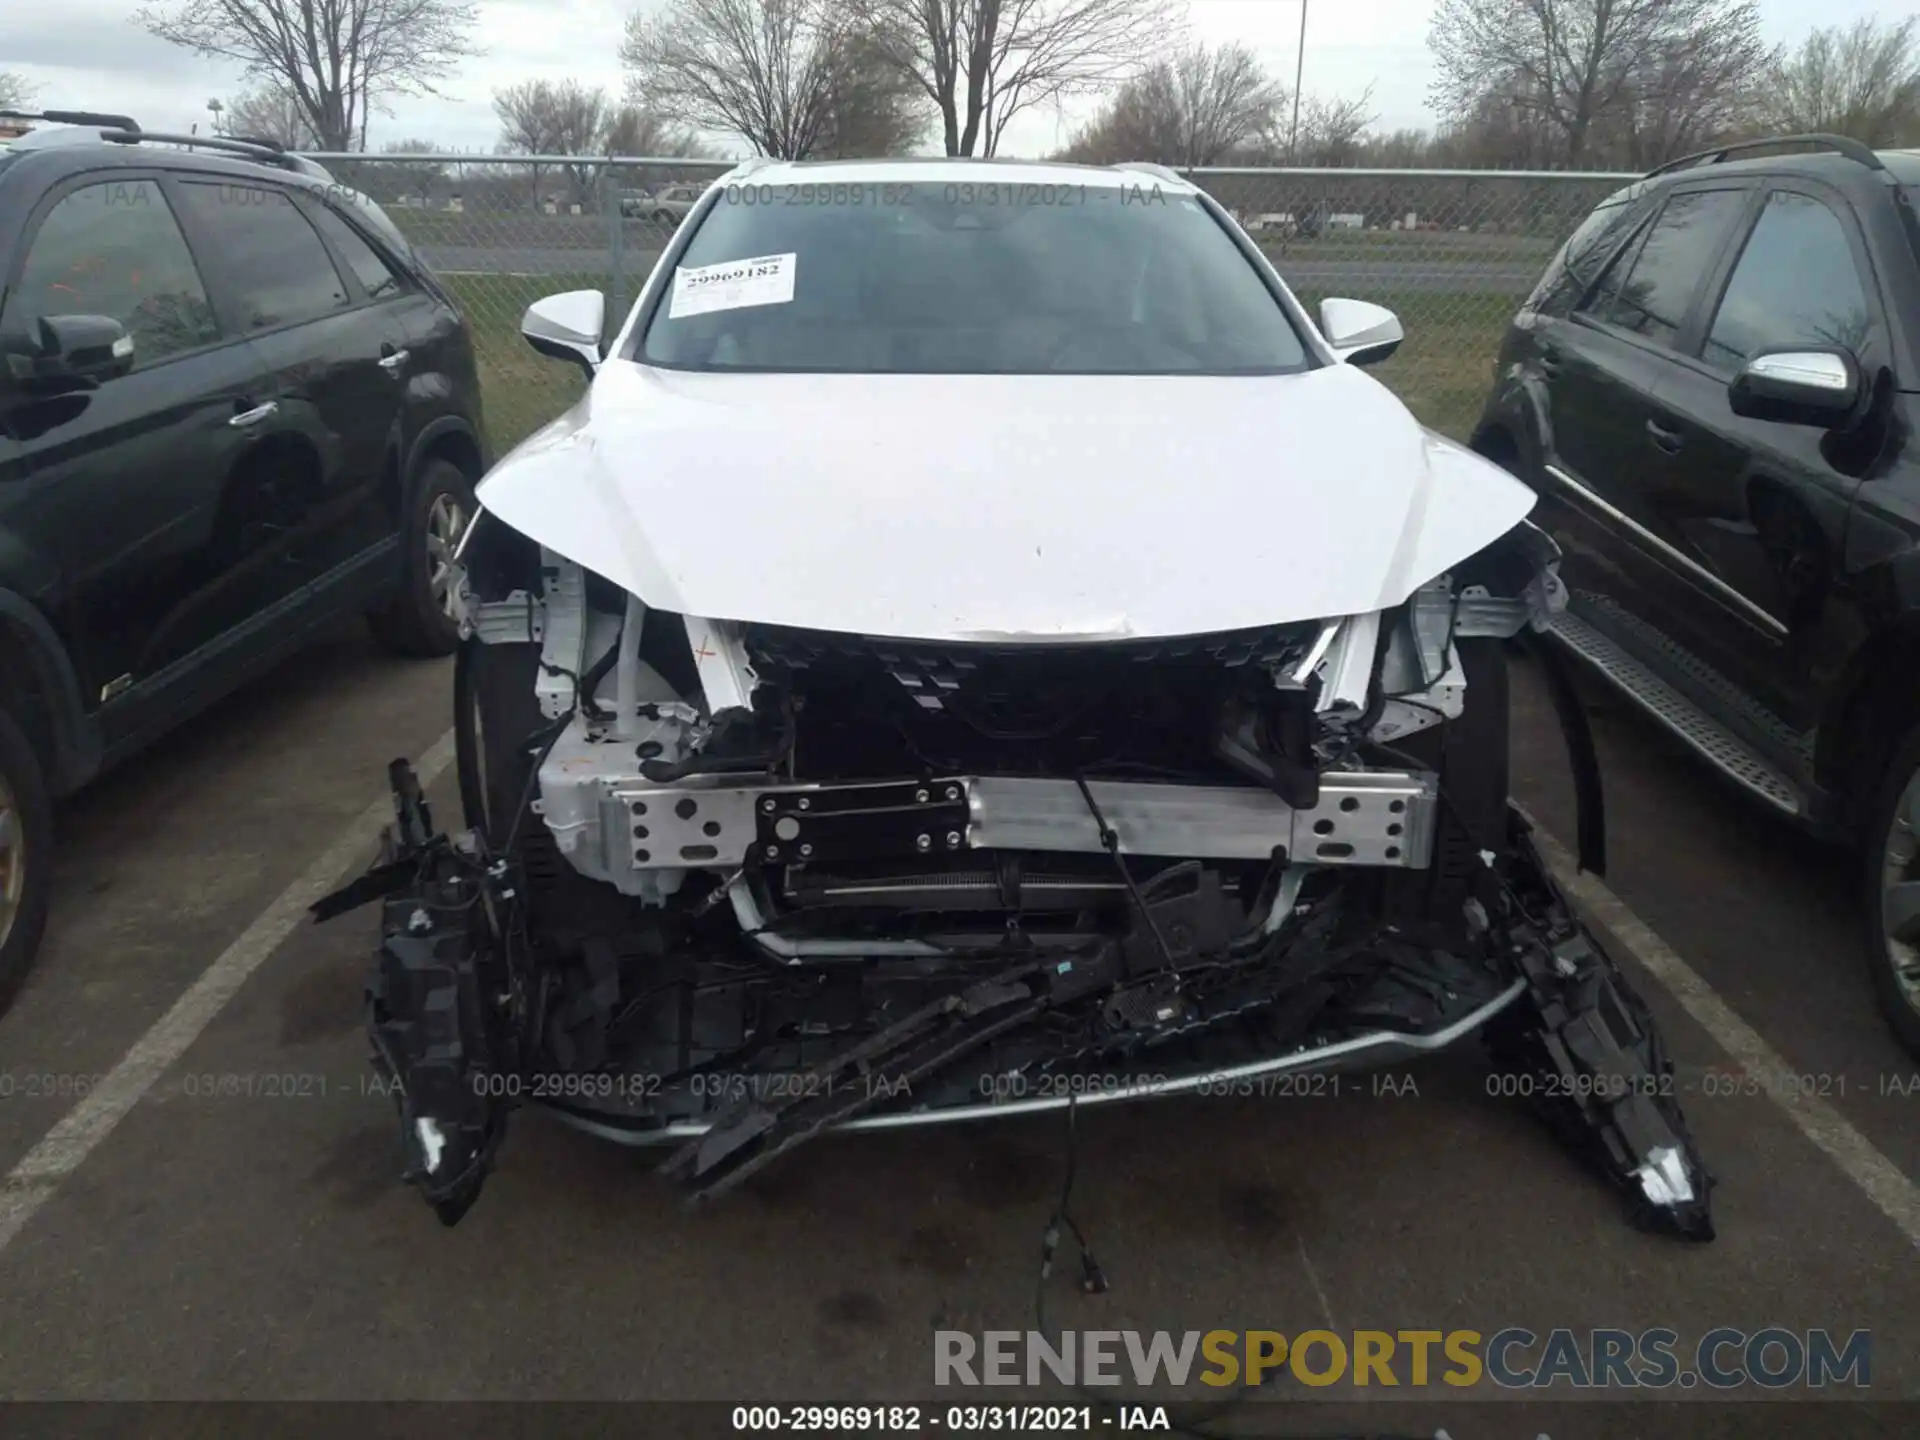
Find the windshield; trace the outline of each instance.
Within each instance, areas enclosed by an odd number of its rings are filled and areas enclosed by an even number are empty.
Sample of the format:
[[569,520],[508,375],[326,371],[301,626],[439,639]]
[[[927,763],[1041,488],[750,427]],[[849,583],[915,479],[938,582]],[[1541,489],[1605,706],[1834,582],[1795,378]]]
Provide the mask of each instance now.
[[1143,178],[1126,184],[954,182],[727,185],[707,211],[630,357],[654,365],[703,370],[935,373],[1273,374],[1309,368],[1308,353],[1277,298],[1226,230],[1194,199]]

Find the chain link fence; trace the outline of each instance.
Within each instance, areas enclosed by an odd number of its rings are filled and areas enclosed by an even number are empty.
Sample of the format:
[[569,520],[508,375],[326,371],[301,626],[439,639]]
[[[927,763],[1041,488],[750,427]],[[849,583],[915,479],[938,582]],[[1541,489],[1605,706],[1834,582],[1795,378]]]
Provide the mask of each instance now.
[[[1399,354],[1376,370],[1426,425],[1463,438],[1480,411],[1504,328],[1561,243],[1601,199],[1636,177],[1620,174],[1216,168],[1189,172],[1250,232],[1309,308],[1332,294],[1374,301],[1397,311],[1409,335]],[[317,155],[341,181],[376,199],[455,294],[473,330],[492,440],[500,453],[572,403],[582,384],[575,370],[536,355],[518,335],[525,306],[545,294],[588,287],[608,292],[609,328],[618,326],[683,215],[731,162],[563,157],[489,157],[483,160],[357,155]]]

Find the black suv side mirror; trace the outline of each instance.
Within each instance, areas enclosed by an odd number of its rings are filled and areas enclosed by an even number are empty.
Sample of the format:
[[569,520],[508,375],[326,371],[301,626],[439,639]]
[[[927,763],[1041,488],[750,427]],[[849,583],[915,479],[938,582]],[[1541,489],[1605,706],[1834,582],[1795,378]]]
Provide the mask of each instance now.
[[134,342],[118,319],[101,315],[63,315],[43,317],[37,323],[34,348],[24,353],[16,351],[4,354],[4,377],[10,388],[31,396],[97,388],[101,383],[127,374],[134,364]]
[[1810,347],[1764,352],[1751,358],[1729,385],[1729,401],[1734,414],[1750,418],[1826,428],[1839,427],[1854,416],[1862,394],[1863,379],[1859,362],[1849,350],[1837,347]]

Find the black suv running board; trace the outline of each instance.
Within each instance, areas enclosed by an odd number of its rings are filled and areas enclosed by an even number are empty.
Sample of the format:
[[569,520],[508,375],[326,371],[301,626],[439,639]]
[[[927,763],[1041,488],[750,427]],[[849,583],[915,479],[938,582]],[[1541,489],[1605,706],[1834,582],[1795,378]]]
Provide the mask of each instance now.
[[1808,804],[1802,787],[1761,753],[1668,682],[1651,667],[1590,622],[1568,611],[1556,616],[1551,633],[1554,639],[1735,783],[1777,811],[1797,819],[1806,819]]

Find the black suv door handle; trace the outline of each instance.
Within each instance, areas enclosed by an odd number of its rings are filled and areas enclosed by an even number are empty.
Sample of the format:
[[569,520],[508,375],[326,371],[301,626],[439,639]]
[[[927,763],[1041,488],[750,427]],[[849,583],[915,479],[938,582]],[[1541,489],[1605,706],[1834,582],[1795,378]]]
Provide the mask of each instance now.
[[1646,431],[1655,447],[1668,454],[1676,454],[1683,447],[1684,437],[1680,432],[1665,425],[1657,420],[1649,419],[1646,423]]

